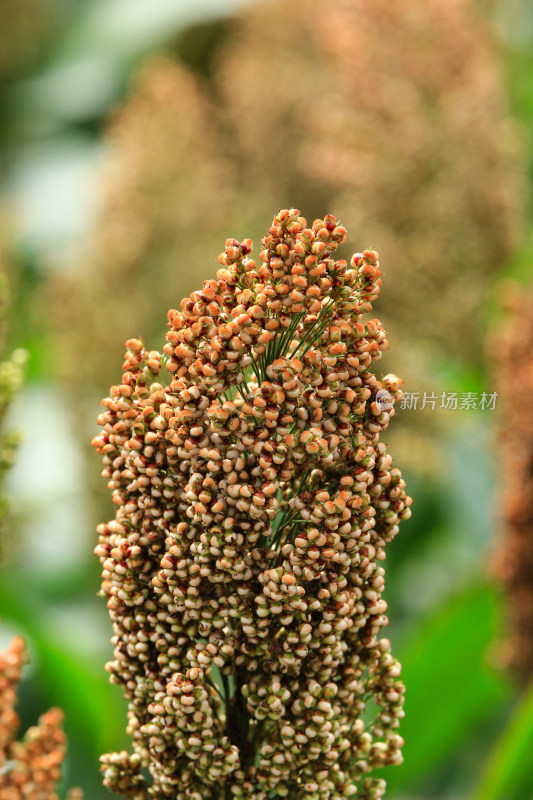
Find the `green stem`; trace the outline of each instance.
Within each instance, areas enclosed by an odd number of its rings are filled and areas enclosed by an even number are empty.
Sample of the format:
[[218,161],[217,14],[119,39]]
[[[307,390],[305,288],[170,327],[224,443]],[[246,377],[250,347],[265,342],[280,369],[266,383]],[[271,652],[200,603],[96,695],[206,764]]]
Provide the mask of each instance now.
[[[289,358],[293,358],[300,349],[305,345],[309,345],[305,352],[307,351],[322,333],[331,319],[335,310],[335,306],[333,304],[329,304],[324,308],[322,308],[313,324],[307,331],[289,356]],[[317,332],[317,326],[319,327]]]
[[249,766],[253,765],[259,748],[256,746],[260,743],[262,734],[263,734],[265,726],[265,721],[261,720],[256,723],[252,737],[250,741],[250,745],[246,761],[246,765]]
[[229,703],[230,699],[230,693],[228,677],[224,672],[220,672],[221,678],[223,684],[224,690],[224,696],[225,694],[224,700],[226,708],[226,718],[228,714]]
[[285,354],[288,347],[293,338],[299,323],[305,313],[303,311],[296,314],[287,327],[281,331],[277,331],[274,336],[268,344],[263,353],[258,357],[257,362],[252,362],[253,368],[260,383],[267,378],[267,369],[275,360]]

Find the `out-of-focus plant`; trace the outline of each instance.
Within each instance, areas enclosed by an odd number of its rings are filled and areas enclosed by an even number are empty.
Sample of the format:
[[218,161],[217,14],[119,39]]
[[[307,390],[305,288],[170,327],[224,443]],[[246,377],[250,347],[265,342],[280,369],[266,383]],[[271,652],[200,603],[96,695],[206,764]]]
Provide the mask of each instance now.
[[[101,222],[96,231],[87,267],[76,271],[80,289],[63,307],[63,331],[68,330],[72,363],[104,379],[102,320],[118,331],[133,323],[151,335],[157,318],[158,294],[192,288],[196,243],[190,233],[192,221],[201,217],[207,237],[230,224],[229,208],[240,210],[234,219],[254,230],[274,200],[295,198],[316,212],[328,204],[343,218],[356,219],[355,231],[383,243],[392,295],[404,299],[384,304],[386,322],[398,321],[411,339],[436,340],[445,354],[468,360],[480,355],[480,312],[490,277],[508,257],[517,238],[522,213],[523,186],[516,134],[508,109],[498,55],[486,26],[467,0],[414,0],[392,4],[384,0],[339,1],[326,15],[319,0],[280,0],[245,9],[232,26],[232,36],[215,59],[211,82],[202,83],[169,61],[154,62],[141,73],[129,102],[117,116],[109,138],[116,160],[110,171]],[[432,233],[431,257],[427,247],[427,231]],[[81,330],[77,347],[71,336]]]
[[[251,6],[237,23],[220,61],[219,87],[239,171],[261,179],[261,191],[321,204],[328,203],[339,216],[356,220],[353,234],[362,232],[380,242],[381,254],[388,266],[387,279],[391,292],[384,304],[385,318],[398,322],[415,337],[432,338],[461,361],[479,355],[484,339],[479,335],[480,313],[490,277],[511,253],[521,219],[523,183],[514,126],[510,119],[499,58],[486,25],[469,0],[410,0],[396,4],[383,0],[341,0],[326,10],[320,0],[280,0]],[[426,238],[430,230],[432,245],[429,255]]]
[[511,670],[523,685],[533,679],[533,401],[533,291],[514,284],[507,286],[506,303],[510,316],[506,326],[490,338],[489,355],[497,362],[499,398],[502,501],[501,506],[502,531],[492,565],[494,574],[504,586],[508,609],[505,639],[498,649],[498,660]]
[[[404,340],[399,366],[410,390],[444,390],[438,368],[448,361],[453,378],[459,364],[477,365],[483,341],[483,305],[494,273],[510,255],[520,227],[524,190],[514,125],[509,114],[499,60],[487,27],[468,1],[447,3],[421,0],[399,3],[358,1],[337,3],[324,14],[317,2],[258,4],[235,30],[222,60],[222,90],[236,151],[242,154],[239,168],[244,172],[259,164],[264,174],[263,183],[295,197],[320,198],[340,216],[356,220],[353,231],[363,230],[379,243],[392,293],[384,299],[383,318],[389,330]],[[390,437],[410,467],[434,470],[442,464],[437,428],[449,425],[449,416],[427,409],[406,415],[403,429]],[[435,248],[428,257],[426,232],[430,231]],[[261,40],[260,59],[248,44]],[[238,125],[239,114],[245,114],[246,125]]]
[[[120,345],[132,330],[143,330],[148,343],[161,333],[160,308],[192,290],[195,281],[212,273],[212,266],[201,267],[201,251],[212,239],[216,253],[214,234],[227,224],[235,185],[229,165],[222,157],[210,102],[205,89],[195,77],[165,59],[156,59],[145,66],[137,77],[132,98],[117,115],[106,137],[111,156],[106,179],[103,214],[84,258],[84,269],[76,267],[73,275],[60,273],[55,283],[56,299],[55,306],[63,337],[68,329],[71,342],[68,348],[61,347],[61,365],[68,376],[75,375],[82,358],[85,387],[102,389],[112,381],[113,352],[120,358]],[[205,235],[199,239],[191,234],[201,218]]]
[[4,358],[5,328],[5,314],[8,303],[8,294],[7,281],[2,261],[5,254],[0,252],[0,357],[4,360],[0,361],[0,567],[4,559],[6,547],[9,550],[9,540],[8,529],[10,525],[9,504],[3,493],[3,484],[6,473],[12,465],[19,440],[18,432],[5,429],[5,419],[14,395],[22,383],[26,361],[26,352],[19,349],[14,351],[9,357]]
[[63,0],[2,0],[0,35],[0,84],[4,81],[17,77],[28,68],[41,53],[47,41],[53,34],[58,21],[58,12]]
[[[309,227],[296,209],[279,211],[262,245],[258,264],[250,258],[252,241],[227,240],[217,275],[168,314],[170,328],[163,354],[145,349],[142,339],[128,340],[122,383],[112,388],[99,422],[105,430],[92,442],[104,459],[104,473],[118,510],[114,521],[100,526],[97,553],[104,567],[102,588],[113,620],[115,652],[108,669],[129,700],[129,728],[135,750],[103,756],[106,786],[133,798],[305,798],[382,797],[386,782],[371,774],[374,768],[401,762],[402,739],[397,732],[404,698],[399,666],[380,630],[388,623],[383,596],[385,547],[411,512],[401,476],[380,438],[401,396],[401,380],[391,373],[380,382],[369,369],[389,345],[379,320],[366,318],[381,285],[378,257],[372,249],[353,255],[350,265],[331,256],[347,235],[330,214]],[[163,360],[171,376],[168,385],[160,374]],[[150,769],[150,788],[140,771]]]
[[[66,739],[61,727],[63,712],[55,708],[42,715],[37,725],[27,731],[22,741],[17,741],[16,736],[19,720],[15,711],[16,691],[26,659],[24,640],[20,637],[15,637],[6,651],[0,653],[0,799],[5,800],[57,800],[56,785],[61,776],[61,764],[65,755]],[[12,466],[19,437],[15,432],[4,430],[5,417],[13,399],[13,395],[21,385],[26,359],[26,351],[16,350],[10,357],[0,363],[0,486],[2,490],[0,497],[0,559],[9,547],[9,541],[12,531],[8,502],[3,493],[3,485],[6,472]],[[0,349],[4,348],[5,330],[5,312],[8,302],[7,282],[4,263],[0,263]],[[68,796],[73,799],[81,796],[78,790],[73,790]],[[6,255],[3,251],[0,258],[5,259]]]
[[[17,741],[16,736],[19,720],[15,710],[17,686],[21,678],[22,668],[26,660],[25,644],[21,637],[15,637],[6,651],[0,653],[0,797],[4,800],[57,800],[56,785],[61,777],[61,767],[66,751],[66,738],[61,728],[63,716],[60,709],[53,708],[41,716],[37,725],[30,728],[26,733],[22,741]],[[80,800],[81,792],[77,789],[72,789],[68,795],[69,800]]]

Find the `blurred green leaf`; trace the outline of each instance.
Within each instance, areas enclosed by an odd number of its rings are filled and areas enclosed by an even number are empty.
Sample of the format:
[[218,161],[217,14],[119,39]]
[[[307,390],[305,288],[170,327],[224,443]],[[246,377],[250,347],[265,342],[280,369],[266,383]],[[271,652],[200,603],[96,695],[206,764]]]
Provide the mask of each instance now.
[[463,746],[463,741],[485,720],[490,719],[509,693],[509,689],[503,679],[495,673],[486,662],[486,650],[494,639],[499,626],[497,597],[487,586],[481,584],[456,598],[429,620],[398,653],[403,665],[403,678],[407,686],[406,701],[406,717],[401,726],[401,734],[405,740],[404,765],[400,768],[387,769],[386,779],[392,789],[411,788],[418,784]]
[[472,795],[471,800],[529,800],[533,795],[533,762],[531,756],[533,749],[533,682],[527,692],[523,695],[506,728],[490,755],[480,780]]

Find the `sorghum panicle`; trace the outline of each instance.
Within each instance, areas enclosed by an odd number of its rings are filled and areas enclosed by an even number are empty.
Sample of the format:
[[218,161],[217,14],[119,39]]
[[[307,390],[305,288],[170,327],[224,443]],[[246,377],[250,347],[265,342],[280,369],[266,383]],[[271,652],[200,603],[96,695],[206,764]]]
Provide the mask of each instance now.
[[[104,755],[105,785],[126,796],[196,800],[290,798],[333,800],[353,796],[370,800],[383,796],[385,781],[372,776],[373,768],[400,763],[402,740],[397,731],[404,699],[399,666],[380,630],[388,623],[383,596],[385,546],[397,533],[400,520],[411,516],[403,480],[380,438],[401,395],[402,380],[391,374],[379,381],[369,369],[389,345],[379,320],[366,318],[381,287],[378,254],[371,249],[354,255],[349,264],[331,257],[347,233],[330,214],[309,226],[297,209],[280,211],[263,241],[258,263],[251,258],[252,241],[228,239],[217,276],[168,313],[169,329],[163,353],[146,350],[141,339],[128,340],[122,383],[112,387],[98,421],[104,431],[94,439],[117,510],[115,520],[100,526],[97,553],[103,565],[102,594],[107,597],[114,631],[114,659],[107,665],[112,681],[122,686],[129,703],[129,729],[134,751]],[[150,769],[151,786],[145,781],[141,768]]]
[[[22,668],[26,660],[25,644],[21,637],[15,637],[6,651],[0,653],[0,800],[57,800],[56,785],[61,777],[61,766],[66,750],[66,737],[62,730],[63,715],[60,709],[53,708],[41,716],[37,725],[30,728],[20,742],[14,739],[20,722],[14,709],[16,702],[16,689],[21,677]],[[81,800],[80,790],[74,789],[69,792],[68,800]]]

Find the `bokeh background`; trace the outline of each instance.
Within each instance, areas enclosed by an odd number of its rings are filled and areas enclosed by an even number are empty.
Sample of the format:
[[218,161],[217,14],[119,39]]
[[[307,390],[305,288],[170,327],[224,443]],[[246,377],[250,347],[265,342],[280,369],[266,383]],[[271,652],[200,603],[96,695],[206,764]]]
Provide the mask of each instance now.
[[[98,754],[126,747],[125,708],[118,688],[109,686],[103,664],[112,656],[106,604],[98,597],[99,565],[93,554],[96,524],[114,514],[90,446],[100,399],[120,376],[122,341],[141,334],[152,347],[162,346],[167,310],[214,273],[226,237],[262,236],[279,206],[297,206],[310,219],[333,211],[349,229],[351,251],[373,245],[382,255],[385,288],[375,313],[386,321],[392,348],[382,366],[404,376],[406,392],[419,393],[417,409],[399,409],[387,439],[414,498],[413,515],[390,548],[387,565],[390,636],[407,682],[404,765],[388,773],[390,800],[530,800],[533,796],[533,662],[533,330],[533,294],[524,291],[533,280],[533,240],[530,234],[533,124],[533,6],[529,0],[262,0],[0,0],[0,253],[3,363],[0,368],[2,563],[0,578],[0,643],[21,632],[32,658],[19,693],[23,730],[53,704],[65,709],[69,748],[60,794],[77,784],[91,800],[111,796],[100,785]],[[482,408],[481,394],[498,393],[495,408]],[[458,408],[442,408],[442,393],[458,396]],[[27,352],[24,384],[18,388],[23,348]]]

